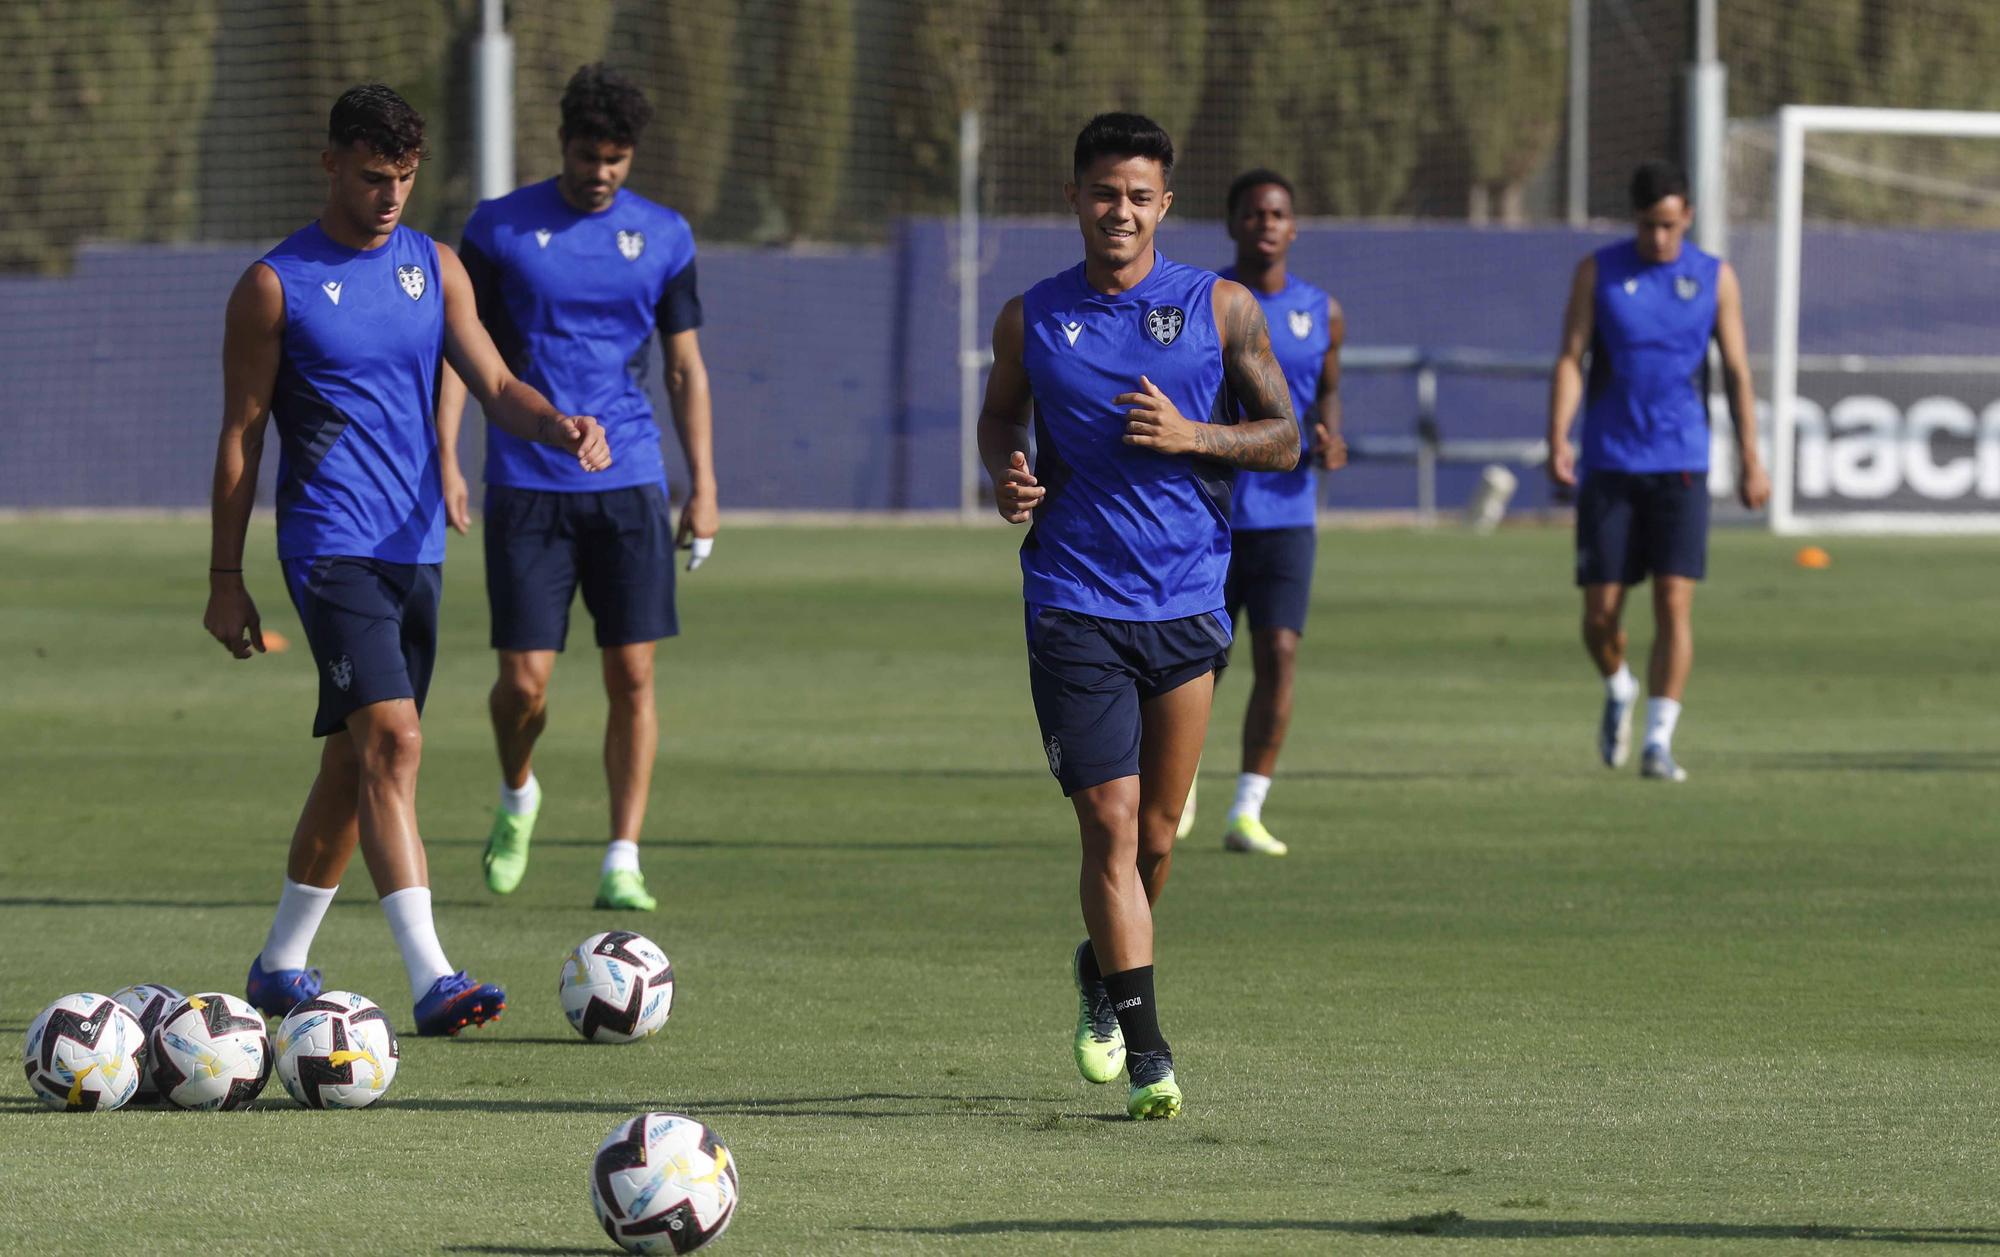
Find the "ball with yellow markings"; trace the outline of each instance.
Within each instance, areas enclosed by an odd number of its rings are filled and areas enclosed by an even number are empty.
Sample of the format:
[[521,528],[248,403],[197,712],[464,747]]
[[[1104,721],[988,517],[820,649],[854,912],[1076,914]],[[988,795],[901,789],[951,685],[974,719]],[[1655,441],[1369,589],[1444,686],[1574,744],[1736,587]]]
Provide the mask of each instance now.
[[386,1094],[400,1063],[398,1041],[386,1013],[372,1001],[352,992],[332,991],[301,1003],[281,1022],[274,1042],[279,1080],[292,1098],[305,1107],[350,1109],[368,1107]]

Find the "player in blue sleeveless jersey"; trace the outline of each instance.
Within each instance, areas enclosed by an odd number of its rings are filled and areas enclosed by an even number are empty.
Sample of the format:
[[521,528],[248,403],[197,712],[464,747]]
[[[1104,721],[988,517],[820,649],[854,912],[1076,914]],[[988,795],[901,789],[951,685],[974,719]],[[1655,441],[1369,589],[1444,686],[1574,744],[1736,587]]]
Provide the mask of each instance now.
[[[1705,574],[1709,505],[1708,349],[1712,339],[1720,348],[1727,394],[1743,464],[1738,493],[1747,509],[1762,508],[1770,489],[1756,442],[1755,404],[1737,278],[1730,265],[1684,240],[1693,217],[1685,175],[1669,162],[1641,165],[1630,182],[1636,238],[1598,250],[1578,264],[1568,301],[1561,350],[1553,372],[1549,421],[1550,473],[1559,486],[1578,486],[1576,583],[1583,591],[1582,639],[1606,686],[1598,733],[1599,757],[1611,768],[1626,763],[1638,686],[1626,662],[1626,636],[1620,622],[1628,590],[1652,576],[1655,630],[1648,675],[1648,715],[1640,769],[1647,778],[1680,782],[1686,775],[1673,758],[1672,743],[1693,655],[1691,611],[1695,585]],[[1581,455],[1572,449],[1568,434],[1580,405],[1584,411]]]
[[[1177,823],[1201,754],[1217,668],[1231,640],[1224,589],[1229,557],[1229,491],[1234,469],[1289,470],[1300,454],[1296,420],[1260,307],[1241,285],[1161,257],[1152,245],[1156,227],[1172,203],[1173,143],[1156,124],[1138,115],[1115,113],[1094,117],[1077,138],[1067,198],[1081,229],[1085,260],[1006,303],[993,330],[994,362],[978,427],[979,446],[1003,519],[1032,525],[1021,550],[1031,691],[1049,766],[1076,811],[1082,846],[1080,897],[1089,937],[1072,955],[1080,1008],[1074,1052],[1082,1076],[1100,1084],[1127,1072],[1133,1118],[1173,1118],[1183,1100],[1154,1006],[1152,905],[1166,881]],[[1031,420],[1036,461],[1027,461]]]
[[[718,523],[708,380],[697,339],[701,320],[692,232],[681,215],[622,187],[651,110],[637,86],[600,64],[579,68],[561,99],[562,175],[481,204],[466,227],[462,251],[483,319],[512,368],[562,408],[600,417],[617,464],[609,473],[587,473],[554,451],[494,430],[486,447],[484,534],[492,645],[499,653],[499,675],[489,701],[502,773],[500,800],[482,861],[490,890],[511,894],[525,874],[541,792],[530,757],[546,721],[546,695],[578,587],[594,620],[608,702],[604,755],[610,798],[610,837],[600,871],[596,907],[650,911],[657,906],[640,873],[638,846],[659,739],[654,690],[655,643],[677,632],[673,562],[677,543],[691,548],[690,571],[708,554]],[[641,383],[656,330],[665,351],[665,387],[691,476],[677,537],[669,509],[660,431]],[[456,465],[455,440],[464,391],[448,377],[440,411],[446,491],[462,519],[466,489]]]
[[1235,246],[1236,262],[1220,274],[1243,284],[1260,303],[1300,421],[1302,454],[1298,467],[1286,472],[1239,471],[1234,487],[1227,607],[1232,620],[1247,609],[1253,676],[1243,729],[1239,778],[1223,841],[1230,850],[1283,856],[1288,849],[1262,822],[1262,809],[1290,721],[1298,645],[1304,630],[1315,557],[1319,472],[1345,466],[1346,449],[1340,433],[1339,355],[1345,329],[1343,312],[1332,296],[1288,271],[1288,252],[1297,235],[1292,186],[1281,174],[1258,168],[1234,179],[1227,195],[1228,229]]
[[434,662],[444,523],[442,486],[432,410],[441,358],[448,358],[497,423],[593,470],[611,465],[602,430],[594,418],[565,416],[511,374],[477,319],[470,283],[455,253],[399,222],[424,150],[422,118],[391,89],[374,84],[348,90],[333,106],[323,163],[330,185],[322,215],[250,266],[228,300],[224,348],[224,415],[215,471],[210,591],[204,626],[239,660],[265,650],[258,612],[244,582],[242,558],[267,420],[275,419],[281,444],[277,493],[278,555],[319,675],[320,767],[292,837],[285,886],[266,944],[248,970],[247,998],[266,1013],[280,1016],[321,989],[320,971],[306,967],[310,943],[357,845],[362,851],[410,979],[419,1034],[447,1034],[497,1017],[506,992],[451,968],[437,939],[414,802],[421,743],[419,718]]

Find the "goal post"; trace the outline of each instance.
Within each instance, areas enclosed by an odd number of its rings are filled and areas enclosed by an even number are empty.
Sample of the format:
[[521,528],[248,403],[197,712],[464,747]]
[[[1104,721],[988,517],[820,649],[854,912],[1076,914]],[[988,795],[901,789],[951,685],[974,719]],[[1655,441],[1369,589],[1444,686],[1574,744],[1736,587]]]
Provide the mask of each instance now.
[[[1772,529],[1782,535],[1822,532],[1938,533],[2000,531],[2000,334],[2000,308],[1985,302],[1981,316],[1987,352],[1935,353],[1855,352],[1851,343],[1832,353],[1801,352],[1809,143],[1815,136],[1922,137],[1939,140],[2000,140],[2000,113],[1794,105],[1777,111],[1773,184],[1773,330],[1771,354]],[[1932,175],[1831,155],[1820,163],[1837,177],[1875,180],[1886,193],[1970,202],[1974,216],[1937,216],[1950,226],[1932,227],[1924,214],[1908,213],[1894,245],[1937,263],[1930,273],[1897,273],[1887,265],[1879,278],[1900,281],[1883,303],[1891,318],[1912,308],[1908,287],[1945,279],[1944,287],[1970,288],[1985,271],[2000,275],[2000,160],[1970,175],[1954,170]],[[1835,401],[1801,396],[1801,369],[1823,380],[1856,379],[1877,385]],[[1838,256],[1853,256],[1869,228],[1857,227]],[[1935,254],[1922,253],[1935,231]]]

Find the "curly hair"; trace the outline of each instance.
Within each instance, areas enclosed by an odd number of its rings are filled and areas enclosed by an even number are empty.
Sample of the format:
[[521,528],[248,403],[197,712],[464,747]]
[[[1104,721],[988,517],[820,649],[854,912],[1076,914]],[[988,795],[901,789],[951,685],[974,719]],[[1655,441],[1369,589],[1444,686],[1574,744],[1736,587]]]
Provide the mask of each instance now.
[[1268,168],[1256,168],[1240,174],[1230,185],[1226,197],[1226,212],[1233,217],[1241,201],[1249,192],[1267,186],[1275,186],[1283,189],[1289,199],[1296,200],[1293,185],[1282,175]]
[[565,142],[574,139],[633,147],[654,113],[643,92],[622,74],[600,62],[582,65],[571,78],[562,96],[560,133]]
[[393,162],[420,161],[426,157],[424,118],[393,89],[381,84],[366,84],[349,88],[335,102],[329,115],[328,138],[330,148],[345,148],[358,141],[365,144],[372,152]]

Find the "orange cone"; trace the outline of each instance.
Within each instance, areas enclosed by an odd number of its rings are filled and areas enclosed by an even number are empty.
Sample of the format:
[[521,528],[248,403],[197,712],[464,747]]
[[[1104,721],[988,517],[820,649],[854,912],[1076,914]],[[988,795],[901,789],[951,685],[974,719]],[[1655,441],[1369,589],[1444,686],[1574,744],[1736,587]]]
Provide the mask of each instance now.
[[1795,562],[1798,567],[1811,570],[1823,570],[1831,566],[1831,556],[1826,550],[1818,546],[1810,545],[1802,548],[1796,553]]

